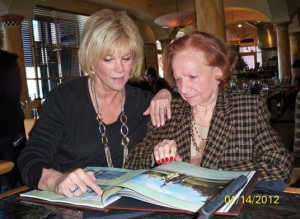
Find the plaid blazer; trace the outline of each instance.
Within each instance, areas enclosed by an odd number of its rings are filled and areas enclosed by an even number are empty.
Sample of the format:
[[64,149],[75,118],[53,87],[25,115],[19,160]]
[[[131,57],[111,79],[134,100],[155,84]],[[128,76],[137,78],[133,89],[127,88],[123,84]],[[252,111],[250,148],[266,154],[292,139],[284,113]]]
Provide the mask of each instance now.
[[[286,149],[279,135],[270,125],[270,116],[265,99],[257,95],[252,95],[236,93],[229,93],[220,89],[216,105],[209,129],[207,141],[202,161],[200,166],[213,169],[232,170],[258,170],[262,173],[260,179],[265,181],[276,180],[283,180],[287,183],[290,178],[294,157]],[[126,168],[134,169],[151,168],[152,156],[154,146],[165,139],[174,140],[177,144],[177,152],[185,162],[190,162],[191,156],[191,107],[187,102],[180,98],[172,100],[171,104],[172,114],[172,119],[166,122],[165,126],[157,128],[152,125],[149,120],[147,133],[142,142],[136,145],[129,155],[127,161]]]

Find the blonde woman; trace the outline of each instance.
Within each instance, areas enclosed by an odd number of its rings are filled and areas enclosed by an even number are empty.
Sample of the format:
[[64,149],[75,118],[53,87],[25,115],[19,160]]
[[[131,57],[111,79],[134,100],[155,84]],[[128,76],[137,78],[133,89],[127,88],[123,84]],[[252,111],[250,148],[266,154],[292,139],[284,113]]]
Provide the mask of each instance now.
[[[170,118],[170,92],[166,90],[163,91],[151,101],[152,97],[150,93],[126,85],[127,80],[140,74],[143,58],[143,42],[137,28],[134,23],[125,12],[115,12],[111,10],[105,9],[90,16],[84,27],[79,52],[79,60],[82,71],[89,76],[84,77],[64,83],[50,92],[45,101],[39,121],[32,131],[26,146],[19,158],[18,163],[24,183],[33,188],[54,191],[58,194],[62,194],[68,197],[79,196],[90,188],[101,196],[102,190],[96,183],[94,174],[90,172],[85,173],[82,168],[89,166],[107,166],[123,168],[125,160],[134,145],[138,143],[145,135],[147,122],[149,118],[142,113],[147,114],[151,111],[153,123],[157,126],[163,125],[166,112]],[[147,110],[151,103],[151,108]]]

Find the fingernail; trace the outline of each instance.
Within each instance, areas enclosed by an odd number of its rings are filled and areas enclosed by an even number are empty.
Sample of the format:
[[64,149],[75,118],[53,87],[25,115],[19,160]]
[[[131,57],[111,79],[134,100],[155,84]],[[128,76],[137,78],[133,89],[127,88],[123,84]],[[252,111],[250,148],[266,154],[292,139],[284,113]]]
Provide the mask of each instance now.
[[170,161],[174,161],[172,160],[174,159],[172,155],[170,158]]
[[157,164],[160,164],[161,163],[160,160],[157,160]]
[[165,162],[163,158],[162,161],[163,164]]
[[165,162],[168,162],[169,160],[169,158],[165,158]]

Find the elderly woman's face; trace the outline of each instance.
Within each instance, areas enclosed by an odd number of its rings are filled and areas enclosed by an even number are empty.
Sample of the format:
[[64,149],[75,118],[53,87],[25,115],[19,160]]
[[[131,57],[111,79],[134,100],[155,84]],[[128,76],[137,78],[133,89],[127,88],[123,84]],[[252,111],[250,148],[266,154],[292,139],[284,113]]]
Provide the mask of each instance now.
[[131,72],[132,70],[132,66],[133,62],[131,53],[129,52],[124,52],[119,54],[120,53],[111,54],[104,56],[104,58],[99,60],[99,62],[94,66],[96,75],[95,76],[96,80],[100,80],[99,86],[100,84],[104,90],[109,91],[118,91],[122,89],[128,80]]
[[219,83],[217,79],[221,77],[222,73],[220,69],[216,67],[208,66],[207,62],[203,52],[191,50],[187,50],[176,54],[173,58],[172,63],[172,67],[174,75],[179,92],[183,99],[187,101],[192,107],[200,106],[204,106],[210,103],[210,100],[216,96],[218,91]]

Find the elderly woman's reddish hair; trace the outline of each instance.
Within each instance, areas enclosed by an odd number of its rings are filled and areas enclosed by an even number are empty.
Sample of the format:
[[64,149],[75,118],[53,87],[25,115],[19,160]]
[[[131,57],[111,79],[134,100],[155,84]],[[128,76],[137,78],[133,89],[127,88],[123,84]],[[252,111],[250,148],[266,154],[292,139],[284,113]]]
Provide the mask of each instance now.
[[226,43],[221,40],[215,36],[211,34],[203,32],[197,31],[190,34],[184,36],[175,40],[171,44],[167,45],[163,52],[162,62],[163,66],[164,76],[165,78],[172,86],[175,85],[175,81],[173,75],[172,63],[173,57],[177,54],[187,50],[194,50],[203,52],[207,60],[208,65],[220,68],[224,75],[219,79],[221,82],[228,78],[232,67],[235,62],[236,57],[234,51],[230,50]]

